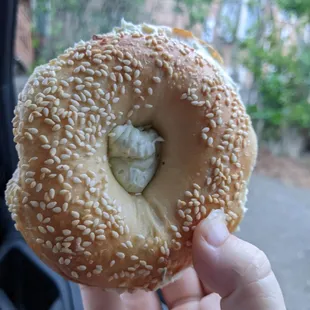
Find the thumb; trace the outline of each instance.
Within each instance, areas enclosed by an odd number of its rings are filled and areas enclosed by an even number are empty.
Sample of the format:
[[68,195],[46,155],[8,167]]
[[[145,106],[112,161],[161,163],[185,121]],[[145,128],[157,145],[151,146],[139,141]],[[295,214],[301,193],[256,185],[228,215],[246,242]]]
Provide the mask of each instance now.
[[208,218],[199,224],[195,231],[193,241],[193,259],[194,267],[206,291],[218,293],[222,297],[221,306],[223,310],[286,310],[282,293],[279,285],[272,270],[268,259],[265,254],[254,246],[230,234],[226,226],[224,213],[219,210],[211,212]]

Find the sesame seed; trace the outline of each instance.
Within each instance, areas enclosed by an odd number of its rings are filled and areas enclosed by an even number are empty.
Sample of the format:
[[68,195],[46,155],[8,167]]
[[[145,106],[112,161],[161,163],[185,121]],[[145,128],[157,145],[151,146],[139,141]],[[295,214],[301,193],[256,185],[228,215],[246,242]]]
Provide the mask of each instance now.
[[132,80],[131,76],[127,73],[125,73],[124,76],[127,81],[131,81]]
[[137,79],[140,75],[140,70],[135,70],[134,74],[134,78]]
[[82,244],[83,247],[87,247],[91,245],[93,243],[89,241],[84,241]]
[[214,120],[210,120],[210,124],[212,128],[216,128],[217,126],[215,121]]
[[208,140],[208,145],[211,146],[212,146],[213,142],[213,138],[211,137],[209,137]]
[[28,128],[28,131],[32,134],[37,134],[38,133],[38,129],[34,128]]
[[177,231],[178,230],[177,226],[173,225],[170,225],[170,227],[173,231]]
[[94,231],[96,232],[94,233],[99,234],[104,234],[104,229],[99,229]]
[[43,187],[42,183],[38,183],[36,186],[36,192],[40,192],[41,191]]
[[72,277],[77,278],[79,278],[78,274],[76,273],[78,272],[72,271],[71,273]]
[[129,234],[130,230],[129,231],[129,226],[127,225],[125,225],[125,233],[128,234]]
[[105,76],[106,77],[110,74],[106,73],[108,72],[103,69],[100,69],[101,74]]
[[204,105],[204,101],[193,101],[190,103],[194,106],[203,106]]
[[85,85],[78,85],[74,88],[79,91],[80,91],[84,89],[85,87]]
[[187,93],[183,93],[180,98],[182,100],[183,100],[187,99],[188,95]]
[[114,72],[111,72],[109,76],[112,81],[116,81],[116,79],[117,81],[116,76]]
[[158,77],[153,77],[152,80],[157,84],[161,82],[161,79]]
[[119,277],[117,273],[114,273],[114,279],[119,279]]
[[51,148],[52,147],[48,144],[45,144],[41,146],[43,149],[47,150]]
[[133,115],[134,111],[132,110],[130,110],[127,115],[128,119],[129,118]]
[[85,222],[84,220],[84,225],[88,226],[93,225],[94,222],[90,220],[86,220]]
[[54,227],[47,225],[47,230],[52,233],[55,232],[55,231]]
[[122,61],[125,65],[129,66],[131,63],[131,61],[127,59],[126,59]]
[[133,86],[138,86],[136,87],[141,86],[142,82],[139,80],[135,80],[133,84],[135,85]]
[[55,132],[59,130],[60,130],[61,126],[62,125],[57,124],[53,126],[52,131]]
[[156,59],[155,62],[158,67],[162,67],[163,66],[163,62],[159,59]]
[[132,242],[128,240],[127,242],[126,240],[126,244],[129,246],[127,247],[133,248],[133,246]]
[[229,209],[228,213],[233,219],[237,219],[238,217],[236,213],[230,210]]
[[95,105],[95,103],[93,99],[89,98],[87,99],[87,103],[93,106]]
[[129,58],[127,59],[132,59],[133,57],[129,52],[125,52],[125,57]]
[[187,214],[186,216],[186,220],[190,222],[194,221],[193,220],[193,218],[191,216]]
[[75,238],[76,237],[71,236],[66,238],[65,237],[64,241],[69,242],[73,241]]
[[113,237],[117,239],[118,237],[119,239],[119,235],[116,231],[112,231],[111,233]]
[[26,204],[28,202],[28,198],[26,195],[22,200],[22,204]]
[[194,196],[197,198],[199,198],[199,191],[196,189],[194,189]]
[[82,183],[81,179],[77,177],[73,177],[72,181],[74,182],[72,183],[78,184]]
[[66,236],[69,236],[71,234],[71,230],[65,229],[61,232]]
[[185,215],[183,210],[178,210],[178,213],[181,218],[185,218]]
[[43,219],[43,215],[40,213],[37,214],[37,218],[41,223]]
[[40,244],[44,243],[44,240],[40,238],[37,238],[36,241],[36,243]]
[[218,192],[221,196],[227,195],[226,194],[226,193],[223,189],[219,189]]
[[50,209],[54,208],[57,204],[57,202],[50,202],[47,204],[47,208]]
[[160,251],[164,256],[166,253],[166,251],[164,247],[162,246],[160,247]]
[[190,197],[194,196],[193,195],[190,191],[185,191],[185,196]]
[[39,140],[40,138],[41,142],[45,143],[43,144],[48,144],[49,142],[46,136],[44,135],[40,135]]
[[62,86],[67,87],[69,86],[69,83],[64,80],[62,80],[61,79],[60,84],[62,84]]
[[41,226],[38,226],[39,231],[44,234],[46,234],[46,232],[47,232],[45,228]]
[[231,161],[234,163],[236,163],[238,159],[237,158],[237,157],[233,152],[231,156]]
[[199,190],[202,188],[196,183],[194,183],[193,186],[195,189]]
[[207,134],[203,133],[202,132],[202,136],[201,134],[203,140],[208,140],[208,138]]
[[95,71],[89,68],[87,68],[86,70],[86,74],[87,73],[91,75],[94,75],[95,73]]
[[58,261],[60,265],[61,264],[64,264],[64,258],[62,257],[60,257]]
[[91,97],[92,96],[90,92],[88,90],[84,89],[83,91],[84,93],[87,97]]
[[131,68],[128,66],[124,66],[124,68],[123,68],[126,73],[128,73],[132,72],[132,68]]
[[49,191],[49,195],[52,200],[55,196],[55,191],[52,187]]
[[145,237],[141,234],[137,234],[136,236],[140,239],[145,240]]
[[125,254],[122,252],[117,252],[116,255],[118,257],[121,259],[124,259],[125,258]]
[[164,262],[165,260],[165,258],[164,257],[160,257],[158,260],[158,264],[160,264]]

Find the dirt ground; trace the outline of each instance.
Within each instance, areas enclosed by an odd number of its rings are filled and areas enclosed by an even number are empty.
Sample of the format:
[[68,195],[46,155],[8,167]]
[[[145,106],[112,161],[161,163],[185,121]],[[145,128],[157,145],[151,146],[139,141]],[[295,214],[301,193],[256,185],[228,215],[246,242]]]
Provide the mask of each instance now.
[[266,150],[261,150],[258,156],[257,166],[256,164],[255,172],[269,177],[278,179],[287,185],[302,188],[310,188],[310,156],[305,156],[301,159],[293,159],[285,157],[281,157],[275,156]]

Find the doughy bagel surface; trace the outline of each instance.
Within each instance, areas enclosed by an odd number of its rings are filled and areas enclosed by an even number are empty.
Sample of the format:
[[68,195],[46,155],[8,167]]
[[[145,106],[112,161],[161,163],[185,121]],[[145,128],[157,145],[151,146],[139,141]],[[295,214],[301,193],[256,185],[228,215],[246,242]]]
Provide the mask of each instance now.
[[[256,138],[249,118],[233,85],[227,83],[227,77],[211,58],[204,57],[192,48],[162,33],[149,34],[121,30],[101,36],[96,36],[88,42],[81,42],[47,64],[37,68],[20,95],[13,122],[19,160],[18,167],[6,190],[6,198],[17,228],[38,256],[53,269],[70,280],[88,285],[111,289],[133,290],[139,288],[153,290],[166,283],[178,273],[191,264],[191,239],[195,226],[215,208],[223,208],[227,216],[227,226],[233,232],[244,215],[247,185],[256,159]],[[159,143],[160,157],[156,173],[148,185],[140,195],[129,194],[116,180],[109,165],[109,135],[116,126],[125,124],[136,127],[151,126],[164,141]]]

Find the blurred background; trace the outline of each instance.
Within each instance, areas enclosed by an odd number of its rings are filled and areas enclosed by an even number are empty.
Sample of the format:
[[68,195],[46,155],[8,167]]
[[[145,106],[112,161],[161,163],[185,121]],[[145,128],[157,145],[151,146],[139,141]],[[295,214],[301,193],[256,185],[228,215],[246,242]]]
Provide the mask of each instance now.
[[310,0],[99,0],[20,0],[17,7],[16,32],[14,47],[14,79],[17,93],[21,90],[29,75],[36,66],[49,60],[77,41],[89,39],[93,34],[107,32],[120,23],[121,18],[137,23],[144,22],[189,29],[196,35],[214,46],[223,57],[226,69],[239,86],[242,97],[252,118],[259,140],[260,152],[254,175],[251,181],[247,216],[242,224],[238,235],[262,248],[269,257],[283,289],[288,309],[309,310],[310,306]]

